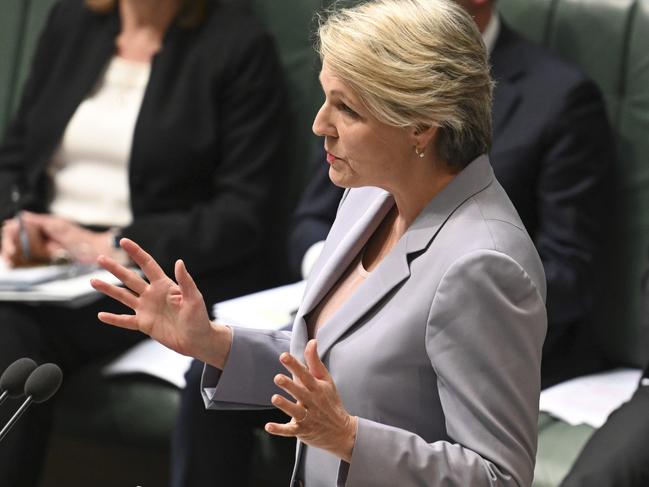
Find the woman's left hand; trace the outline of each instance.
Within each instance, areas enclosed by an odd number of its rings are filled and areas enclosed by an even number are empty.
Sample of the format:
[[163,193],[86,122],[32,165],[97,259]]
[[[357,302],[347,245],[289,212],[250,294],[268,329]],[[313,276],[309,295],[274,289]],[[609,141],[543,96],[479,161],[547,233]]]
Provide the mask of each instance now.
[[279,373],[275,378],[276,385],[295,398],[297,402],[293,402],[278,394],[274,395],[271,400],[273,404],[292,418],[287,424],[266,423],[266,431],[274,435],[296,437],[305,444],[326,450],[349,463],[351,458],[356,436],[357,418],[352,416],[345,410],[332,378],[325,366],[318,356],[316,340],[310,340],[306,346],[304,355],[306,366],[301,363],[289,353],[283,353],[280,357],[280,362],[291,372],[293,379]]

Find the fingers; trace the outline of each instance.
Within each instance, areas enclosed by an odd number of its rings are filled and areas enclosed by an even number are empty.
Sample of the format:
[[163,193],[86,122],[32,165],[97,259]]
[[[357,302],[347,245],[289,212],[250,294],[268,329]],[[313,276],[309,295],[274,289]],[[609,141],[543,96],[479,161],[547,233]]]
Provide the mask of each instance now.
[[5,220],[2,225],[1,254],[8,263],[13,264],[13,260],[17,257],[17,255],[18,224],[16,218],[13,219]]
[[293,402],[278,394],[274,394],[271,399],[271,403],[276,407],[282,411],[289,416],[295,419],[298,423],[305,419],[307,414],[306,409],[303,405]]
[[285,352],[280,355],[280,361],[292,374],[295,380],[296,379],[308,389],[313,389],[315,386],[315,380],[314,378],[307,368],[290,354]]
[[142,270],[150,282],[167,277],[165,273],[155,260],[135,242],[126,238],[122,238],[120,241],[120,246],[126,251],[129,256]]
[[100,266],[115,276],[128,288],[135,292],[136,294],[141,295],[146,289],[148,285],[138,274],[126,268],[112,259],[103,255],[98,257],[97,262]]
[[309,392],[303,385],[299,384],[295,381],[285,375],[281,374],[277,374],[274,378],[274,383],[279,387],[296,399],[296,400],[305,404],[308,403]]
[[137,321],[137,317],[134,315],[119,315],[111,313],[103,312],[99,312],[97,316],[99,320],[104,323],[126,329],[138,331],[139,329]]
[[198,297],[202,299],[202,296],[192,277],[187,270],[183,260],[176,260],[175,269],[175,273],[176,281],[180,288],[181,294],[186,297],[192,296],[193,297]]
[[135,310],[138,304],[138,298],[129,290],[109,284],[99,279],[91,279],[90,282],[91,286],[98,291],[114,299],[128,307]]
[[295,437],[298,435],[298,431],[299,425],[296,423],[290,422],[285,424],[275,423],[267,423],[265,426],[265,430],[269,433],[277,436],[290,437]]
[[324,380],[328,380],[329,376],[329,373],[326,367],[319,357],[317,350],[317,339],[312,339],[307,343],[304,354],[306,364],[310,373],[317,379]]

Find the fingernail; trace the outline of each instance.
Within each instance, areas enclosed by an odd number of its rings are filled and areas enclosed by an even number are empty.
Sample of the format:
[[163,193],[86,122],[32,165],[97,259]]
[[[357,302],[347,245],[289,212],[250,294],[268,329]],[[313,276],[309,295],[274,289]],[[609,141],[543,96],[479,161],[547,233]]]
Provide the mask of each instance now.
[[285,352],[280,355],[280,361],[283,363],[285,363],[289,361],[289,354]]

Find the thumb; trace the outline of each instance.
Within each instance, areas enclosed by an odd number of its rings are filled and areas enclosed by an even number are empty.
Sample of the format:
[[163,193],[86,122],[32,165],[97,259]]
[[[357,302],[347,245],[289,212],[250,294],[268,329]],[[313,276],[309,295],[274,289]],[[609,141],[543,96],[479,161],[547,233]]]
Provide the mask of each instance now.
[[304,355],[305,361],[310,373],[317,379],[323,380],[328,378],[329,376],[328,370],[318,355],[317,348],[317,339],[312,339],[306,344]]
[[202,296],[192,277],[189,273],[182,259],[178,259],[175,264],[175,277],[183,296],[186,297],[202,298]]

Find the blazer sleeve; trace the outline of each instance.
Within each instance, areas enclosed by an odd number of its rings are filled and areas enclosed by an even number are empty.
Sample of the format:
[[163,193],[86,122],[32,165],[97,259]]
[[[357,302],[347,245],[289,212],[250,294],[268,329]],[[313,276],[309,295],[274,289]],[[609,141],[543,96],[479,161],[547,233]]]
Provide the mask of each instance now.
[[233,327],[233,340],[229,356],[225,367],[222,371],[206,364],[202,378],[201,391],[207,409],[262,409],[275,408],[271,403],[272,394],[280,394],[286,396],[286,393],[274,385],[274,375],[287,372],[279,361],[280,354],[289,351],[291,335],[289,331],[276,331],[256,330]]
[[398,485],[402,487],[455,485],[470,486],[528,486],[532,483],[537,438],[536,434],[540,380],[541,347],[546,329],[546,314],[542,291],[518,263],[503,253],[485,250],[474,252],[458,260],[449,268],[440,282],[431,306],[426,332],[426,350],[436,374],[439,397],[445,418],[448,441],[429,442],[412,432],[360,418],[351,464],[341,463],[341,471],[348,467],[346,479],[338,483],[347,487]]
[[594,83],[581,78],[564,94],[552,125],[548,129],[542,145],[547,148],[541,161],[536,194],[539,225],[533,238],[544,265],[548,289],[547,304],[550,323],[547,346],[551,347],[553,339],[565,333],[571,324],[586,321],[595,302],[598,267],[597,262],[605,236],[607,216],[610,205],[610,180],[613,158],[613,143],[602,97]]

